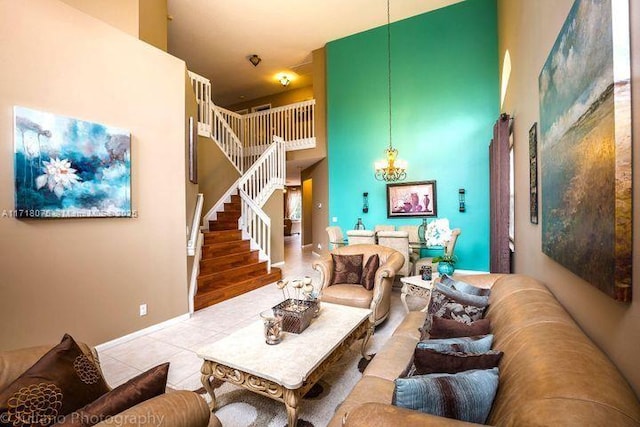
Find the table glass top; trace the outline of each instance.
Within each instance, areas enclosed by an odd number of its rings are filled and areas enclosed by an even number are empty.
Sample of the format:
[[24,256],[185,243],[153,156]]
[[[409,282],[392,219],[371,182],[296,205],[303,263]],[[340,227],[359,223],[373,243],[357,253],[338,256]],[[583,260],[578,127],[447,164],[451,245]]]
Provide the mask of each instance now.
[[312,321],[308,328],[300,334],[283,332],[282,341],[276,345],[266,345],[264,334],[263,322],[259,320],[243,328],[216,342],[202,348],[197,353],[199,357],[231,367],[275,382],[291,389],[299,388],[308,376],[328,356],[364,321],[368,321],[372,310],[325,303],[321,303],[320,315]]

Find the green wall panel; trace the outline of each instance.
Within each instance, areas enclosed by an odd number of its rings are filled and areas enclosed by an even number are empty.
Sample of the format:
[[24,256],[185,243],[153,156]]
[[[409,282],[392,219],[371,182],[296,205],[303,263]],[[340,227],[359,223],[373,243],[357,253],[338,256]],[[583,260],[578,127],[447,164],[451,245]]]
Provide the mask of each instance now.
[[[497,15],[495,0],[467,0],[461,3],[392,24],[392,84],[393,142],[401,157],[409,162],[407,181],[437,180],[438,218],[449,218],[452,227],[463,229],[456,248],[460,269],[489,270],[489,168],[488,147],[492,134],[492,127],[499,114]],[[332,225],[340,225],[345,232],[353,227],[360,216],[369,230],[377,224],[419,224],[422,219],[387,219],[386,183],[375,180],[372,170],[375,160],[381,159],[388,142],[388,114],[386,26],[327,43],[327,113],[329,168],[329,220]],[[467,213],[458,212],[458,188],[466,188]],[[362,213],[362,192],[369,192],[369,214]]]

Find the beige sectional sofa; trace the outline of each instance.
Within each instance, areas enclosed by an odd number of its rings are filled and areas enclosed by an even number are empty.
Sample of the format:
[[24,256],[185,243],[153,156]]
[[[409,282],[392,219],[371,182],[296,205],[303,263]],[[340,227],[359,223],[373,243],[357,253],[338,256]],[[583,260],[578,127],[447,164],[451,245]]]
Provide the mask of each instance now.
[[[612,363],[579,328],[545,285],[525,275],[486,275],[459,277],[468,283],[492,289],[489,308],[485,316],[490,319],[494,336],[493,348],[505,352],[500,364],[500,377],[498,390],[487,424],[501,426],[640,426],[640,403],[631,388]],[[411,312],[365,370],[361,379],[338,410],[329,425],[335,427],[345,425],[351,427],[453,425],[469,425],[462,422],[391,406],[395,379],[404,372],[411,360],[415,346],[419,339],[418,329],[423,324],[426,313]]]

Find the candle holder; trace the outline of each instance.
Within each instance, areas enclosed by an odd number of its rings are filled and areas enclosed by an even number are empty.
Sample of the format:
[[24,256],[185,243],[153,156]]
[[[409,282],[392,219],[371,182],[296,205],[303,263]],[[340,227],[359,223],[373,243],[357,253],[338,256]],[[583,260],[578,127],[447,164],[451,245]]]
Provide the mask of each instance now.
[[269,309],[262,312],[260,314],[264,324],[264,332],[266,343],[270,345],[275,345],[281,342],[282,338],[282,314],[277,312],[273,309]]

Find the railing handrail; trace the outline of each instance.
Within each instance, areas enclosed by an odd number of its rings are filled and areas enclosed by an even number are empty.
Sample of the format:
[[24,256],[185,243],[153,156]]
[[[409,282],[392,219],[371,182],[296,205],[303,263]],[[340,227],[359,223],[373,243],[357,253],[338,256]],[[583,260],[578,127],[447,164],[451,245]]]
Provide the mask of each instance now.
[[236,112],[232,111],[220,106],[216,106],[220,111],[231,116],[239,119],[243,119],[243,118],[248,115],[243,115]]
[[216,118],[222,125],[223,129],[226,131],[235,147],[235,151],[239,155],[234,156],[226,150],[223,149],[223,151],[228,158],[233,164],[236,168],[242,175],[243,171],[243,167],[242,163],[243,155],[243,146],[242,142],[224,118],[216,105],[210,102],[210,108],[213,114]]
[[283,111],[291,110],[317,104],[315,99],[310,100],[302,101],[278,107],[268,109],[243,115],[240,115],[240,117],[249,119],[250,118],[261,116],[268,115],[276,113]]
[[202,212],[204,201],[204,196],[201,192],[197,196],[196,206],[194,212],[194,216],[193,216],[189,239],[187,243],[187,250],[188,256],[195,256],[197,238],[200,231],[200,225]]
[[[270,226],[271,222],[271,219],[257,203],[251,199],[250,195],[239,187],[238,192],[241,199],[244,200],[251,209],[264,223]],[[245,226],[245,224],[242,225]]]
[[248,168],[240,179],[238,183],[240,188],[248,181],[252,178],[258,168],[260,168],[264,162],[264,159],[272,155],[278,148],[277,144],[271,143],[268,147],[258,158],[253,164],[253,165]]

